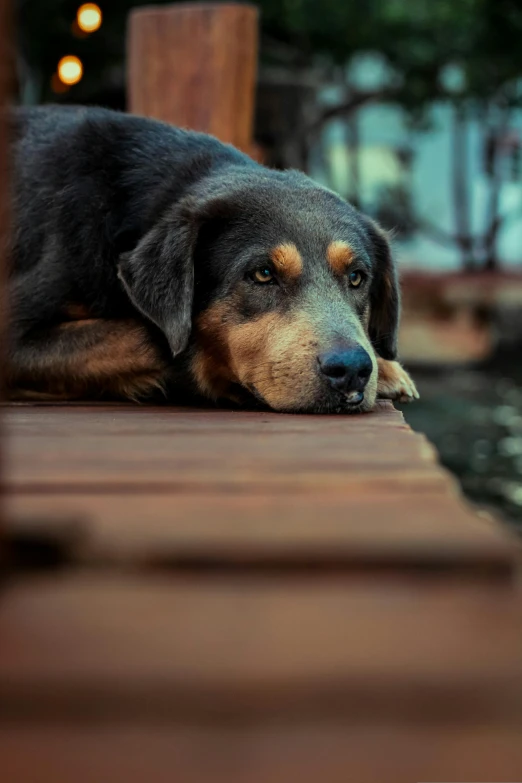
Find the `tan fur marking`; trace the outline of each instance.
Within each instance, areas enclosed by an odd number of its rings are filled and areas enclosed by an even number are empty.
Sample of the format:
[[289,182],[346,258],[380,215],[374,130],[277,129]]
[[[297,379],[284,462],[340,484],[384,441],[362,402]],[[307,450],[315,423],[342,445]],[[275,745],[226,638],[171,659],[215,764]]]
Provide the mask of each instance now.
[[294,280],[298,278],[302,273],[303,267],[303,263],[301,255],[295,244],[291,243],[279,245],[271,250],[270,257],[279,275],[285,279]]
[[88,308],[84,304],[72,303],[65,307],[64,312],[65,317],[73,321],[88,319],[90,315]]
[[200,316],[196,328],[196,342],[198,349],[192,363],[192,372],[201,391],[215,398],[225,397],[236,399],[235,383],[259,393],[275,409],[292,409],[295,405],[304,404],[315,395],[317,379],[315,365],[318,344],[311,325],[304,315],[285,316],[275,313],[269,313],[246,323],[239,322],[234,298],[217,303]]
[[198,345],[198,349],[192,363],[192,370],[199,388],[204,393],[216,399],[223,396],[227,396],[227,388],[235,381],[230,366],[230,354],[228,346],[228,335],[229,321],[234,318],[234,310],[232,300],[214,304],[199,317],[196,327],[196,341]]
[[66,322],[38,336],[40,346],[18,354],[18,362],[11,367],[9,375],[10,397],[14,399],[85,399],[100,397],[138,399],[164,387],[168,369],[168,365],[142,325],[132,320],[85,319],[87,320]]
[[[262,397],[274,410],[289,411],[311,407],[322,392],[322,381],[317,371],[317,355],[321,345],[321,329],[305,311],[283,313],[269,312],[245,323],[240,317],[237,299],[234,294],[208,308],[196,321],[194,335],[196,350],[190,369],[201,392],[215,399],[226,398],[237,400],[241,395],[240,386]],[[370,342],[361,325],[358,339],[371,356],[374,367],[365,398],[366,410],[374,406],[377,383],[377,365]]]
[[89,325],[93,325],[99,323],[99,319],[95,319],[87,318],[83,319],[79,318],[68,321],[63,322],[57,326],[57,329],[61,331],[66,330],[70,330],[83,329]]
[[354,259],[354,251],[348,244],[339,240],[337,240],[330,243],[327,249],[327,260],[334,274],[341,275],[345,273],[347,268],[352,262]]
[[269,313],[249,323],[233,327],[229,334],[229,344],[234,363],[234,370],[241,383],[248,387],[253,387],[275,410],[289,410],[315,396],[317,388],[315,365],[318,344],[313,328],[304,315],[282,316],[276,313]]

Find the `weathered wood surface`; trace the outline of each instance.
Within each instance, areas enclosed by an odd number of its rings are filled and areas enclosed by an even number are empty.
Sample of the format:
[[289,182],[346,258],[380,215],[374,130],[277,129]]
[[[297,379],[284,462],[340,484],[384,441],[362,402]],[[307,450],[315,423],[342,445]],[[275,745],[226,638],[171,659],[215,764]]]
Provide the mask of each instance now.
[[206,132],[247,152],[252,153],[252,131],[257,65],[258,10],[252,5],[229,3],[186,3],[163,7],[146,7],[135,10],[130,14],[128,36],[128,105],[131,112],[169,122],[179,126]]
[[458,497],[453,479],[438,466],[432,446],[405,426],[401,414],[384,404],[376,414],[352,417],[300,416],[159,408],[19,406],[8,410],[9,437],[6,476],[12,533],[20,536],[33,534],[39,526],[66,540],[71,561],[213,566],[294,567],[316,564],[347,571],[410,569],[510,577],[517,567],[517,551],[508,534],[470,511]]
[[516,779],[522,763],[522,602],[518,586],[519,549],[503,529],[468,509],[425,438],[414,434],[390,404],[367,416],[323,417],[126,406],[18,406],[3,409],[9,433],[6,483],[9,517],[7,541],[15,565],[28,567],[6,586],[0,608],[0,752],[5,779],[23,783],[173,780],[179,783],[286,783],[290,780],[368,781],[483,780]]
[[385,406],[378,416],[344,417],[302,417],[215,411],[185,411],[145,408],[117,412],[113,409],[82,410],[78,408],[26,408],[10,410],[9,417],[12,431],[21,437],[11,439],[6,478],[7,486],[26,492],[35,492],[44,485],[66,491],[68,487],[87,487],[93,484],[130,491],[134,488],[179,491],[261,491],[268,494],[293,492],[308,493],[323,490],[347,493],[356,493],[379,482],[379,490],[425,491],[429,488],[450,492],[454,485],[450,476],[436,467],[433,449],[422,436],[413,434],[405,427],[400,414]]

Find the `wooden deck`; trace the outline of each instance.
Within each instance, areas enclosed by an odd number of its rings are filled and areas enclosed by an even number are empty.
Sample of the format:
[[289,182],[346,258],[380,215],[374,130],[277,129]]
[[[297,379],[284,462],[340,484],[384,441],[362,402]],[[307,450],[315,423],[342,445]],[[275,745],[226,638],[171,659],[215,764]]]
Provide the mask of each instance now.
[[13,570],[0,609],[0,755],[5,783],[119,782],[190,783],[390,782],[432,780],[516,780],[522,778],[522,608],[518,546],[503,528],[468,508],[429,443],[406,426],[400,413],[385,404],[375,414],[352,417],[324,417],[123,406],[19,406],[6,408],[7,450],[5,469],[8,556]]
[[480,519],[458,500],[455,480],[438,465],[435,451],[422,435],[414,434],[391,405],[383,404],[377,414],[351,417],[304,416],[126,406],[18,406],[7,409],[8,443],[5,477],[11,519],[17,519],[21,535],[25,525],[38,527],[61,540],[63,556],[74,563],[89,562],[211,567],[296,567],[333,568],[346,573],[370,570],[424,570],[509,579],[515,566],[515,553],[506,534],[491,523]]

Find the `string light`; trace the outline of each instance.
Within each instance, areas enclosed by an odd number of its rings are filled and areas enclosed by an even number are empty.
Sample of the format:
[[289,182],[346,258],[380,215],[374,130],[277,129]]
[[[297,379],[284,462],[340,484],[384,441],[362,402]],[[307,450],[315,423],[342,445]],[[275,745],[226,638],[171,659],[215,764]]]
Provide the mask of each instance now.
[[79,7],[76,18],[78,26],[84,33],[92,33],[99,29],[102,23],[102,13],[100,7],[94,3],[85,3]]
[[78,83],[82,79],[83,73],[83,65],[80,59],[73,55],[67,55],[60,60],[58,64],[57,71],[60,80],[65,84],[70,86]]

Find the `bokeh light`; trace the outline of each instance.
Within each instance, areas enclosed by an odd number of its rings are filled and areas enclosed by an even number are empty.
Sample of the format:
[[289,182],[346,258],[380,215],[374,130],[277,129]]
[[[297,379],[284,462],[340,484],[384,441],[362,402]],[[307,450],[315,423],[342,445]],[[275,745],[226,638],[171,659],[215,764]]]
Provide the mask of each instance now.
[[73,85],[78,83],[82,79],[83,73],[83,65],[80,59],[73,55],[68,55],[59,60],[57,71],[59,77],[62,82],[67,85]]
[[87,33],[92,33],[99,29],[102,23],[102,12],[98,5],[94,3],[85,3],[78,8],[77,15],[77,24],[81,30]]

